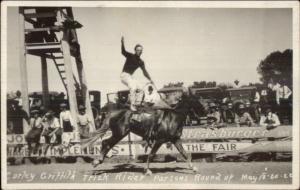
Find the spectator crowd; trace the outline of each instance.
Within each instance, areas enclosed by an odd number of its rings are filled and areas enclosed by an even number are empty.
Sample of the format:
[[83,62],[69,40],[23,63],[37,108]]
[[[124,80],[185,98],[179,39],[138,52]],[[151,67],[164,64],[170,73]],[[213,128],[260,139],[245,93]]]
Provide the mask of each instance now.
[[[46,110],[42,107],[35,106],[31,107],[30,112],[30,117],[22,108],[22,103],[21,94],[18,90],[15,98],[8,100],[7,107],[8,134],[25,134],[25,139],[29,146],[29,150],[33,151],[37,151],[36,149],[40,143],[42,137],[45,144],[52,144],[63,145],[62,136],[65,132],[67,134],[71,132],[78,132],[81,139],[89,137],[90,130],[92,126],[92,121],[86,113],[86,107],[80,104],[78,108],[79,112],[77,118],[73,118],[71,113],[66,103],[62,103],[59,105],[60,109],[59,113],[55,113],[54,111],[50,110]],[[26,121],[30,129],[26,132],[22,121]],[[36,144],[33,150],[32,148],[32,144]],[[67,142],[70,139],[66,139]]]
[[[238,127],[243,126],[265,126],[268,128],[273,128],[282,124],[292,124],[292,92],[287,85],[285,85],[283,81],[279,81],[275,83],[271,82],[265,87],[257,88],[252,99],[246,99],[237,101],[233,101],[230,97],[226,97],[221,100],[220,103],[214,102],[209,102],[206,117],[202,118],[207,125],[211,127],[215,127],[236,126]],[[187,125],[191,125],[191,119],[189,116],[187,119]],[[234,88],[240,88],[239,86]]]
[[[228,97],[222,98],[221,103],[213,102],[208,103],[208,109],[204,118],[206,126],[213,128],[217,128],[229,126],[234,126],[238,127],[247,126],[264,126],[268,129],[272,129],[286,122],[286,118],[291,124],[292,118],[292,91],[281,81],[274,83],[269,83],[267,87],[263,88],[257,89],[252,100],[247,99],[243,101],[235,102]],[[69,134],[76,131],[82,139],[89,137],[90,130],[92,127],[92,121],[86,113],[86,108],[82,105],[78,105],[78,115],[74,119],[66,103],[62,102],[55,106],[60,108],[54,110],[51,106],[48,111],[44,109],[41,103],[30,106],[30,117],[22,108],[22,99],[20,91],[17,91],[13,98],[8,96],[7,103],[7,114],[8,134],[24,134],[30,150],[31,150],[31,144],[39,145],[41,140],[47,144],[64,144],[62,138],[63,134]],[[24,119],[31,128],[28,132],[24,130],[23,123]],[[192,117],[187,117],[186,124],[191,125]],[[58,97],[63,97],[60,93]]]

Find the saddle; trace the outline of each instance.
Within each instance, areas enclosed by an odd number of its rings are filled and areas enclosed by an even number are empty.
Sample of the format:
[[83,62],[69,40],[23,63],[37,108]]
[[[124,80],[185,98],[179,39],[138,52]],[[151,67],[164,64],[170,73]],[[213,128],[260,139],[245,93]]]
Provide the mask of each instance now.
[[151,108],[142,107],[138,107],[137,111],[134,111],[130,110],[131,114],[129,118],[129,123],[135,124],[137,123],[141,124],[143,120],[149,118],[155,114],[156,110]]

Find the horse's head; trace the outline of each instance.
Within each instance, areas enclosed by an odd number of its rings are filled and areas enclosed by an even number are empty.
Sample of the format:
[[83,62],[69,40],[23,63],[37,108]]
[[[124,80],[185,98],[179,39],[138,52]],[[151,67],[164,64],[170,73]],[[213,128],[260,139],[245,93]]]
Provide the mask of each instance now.
[[179,111],[184,113],[185,114],[193,114],[197,116],[201,116],[205,114],[205,109],[203,105],[200,102],[197,97],[193,96],[189,91],[190,90],[185,90],[182,95],[175,109]]

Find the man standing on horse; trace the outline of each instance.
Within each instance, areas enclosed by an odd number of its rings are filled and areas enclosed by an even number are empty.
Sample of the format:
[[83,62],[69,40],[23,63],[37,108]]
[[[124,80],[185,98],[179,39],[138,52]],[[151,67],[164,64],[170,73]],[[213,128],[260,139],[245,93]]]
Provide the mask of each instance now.
[[121,40],[121,47],[122,53],[126,58],[126,60],[120,77],[123,84],[124,84],[129,88],[130,92],[130,100],[131,104],[130,108],[132,111],[136,111],[135,100],[136,92],[138,89],[138,85],[136,81],[134,80],[132,76],[136,69],[141,68],[145,77],[153,84],[153,82],[150,76],[145,67],[145,63],[144,62],[140,57],[142,53],[143,49],[142,45],[138,44],[135,46],[134,51],[135,49],[135,54],[130,53],[125,50],[124,41],[124,37],[122,37]]

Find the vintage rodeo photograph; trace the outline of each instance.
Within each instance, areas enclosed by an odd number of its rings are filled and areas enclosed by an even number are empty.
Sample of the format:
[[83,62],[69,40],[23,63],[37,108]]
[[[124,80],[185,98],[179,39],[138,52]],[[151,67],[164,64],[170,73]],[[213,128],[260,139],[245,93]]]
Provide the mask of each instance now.
[[1,177],[3,189],[65,189],[92,188],[96,189],[127,188],[154,189],[158,188],[187,189],[215,188],[228,189],[295,189],[299,188],[299,18],[299,2],[169,2],[77,2],[58,1],[34,2],[6,2],[1,4]]

